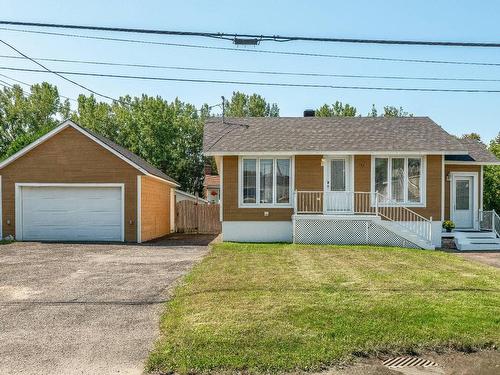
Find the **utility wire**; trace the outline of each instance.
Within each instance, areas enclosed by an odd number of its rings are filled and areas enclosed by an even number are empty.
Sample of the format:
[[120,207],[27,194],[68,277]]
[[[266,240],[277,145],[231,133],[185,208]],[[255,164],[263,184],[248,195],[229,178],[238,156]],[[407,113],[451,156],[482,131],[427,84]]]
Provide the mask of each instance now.
[[[38,61],[46,61],[64,63],[69,63],[104,66],[117,66],[122,67],[145,68],[162,69],[188,71],[215,72],[228,73],[257,74],[267,75],[290,76],[319,77],[352,78],[384,79],[403,80],[447,81],[489,82],[500,82],[500,79],[484,78],[457,78],[410,76],[373,75],[345,74],[316,73],[302,72],[287,72],[260,70],[230,69],[214,68],[206,68],[179,66],[171,66],[148,64],[123,63],[104,61],[80,60],[56,58],[48,58],[34,57]],[[0,58],[13,59],[24,59],[20,56],[0,55]]]
[[172,46],[177,47],[213,50],[243,52],[263,54],[309,57],[344,59],[354,60],[383,61],[413,63],[445,64],[458,65],[487,66],[500,66],[500,63],[480,62],[454,61],[442,60],[420,59],[392,58],[364,56],[315,53],[299,52],[294,52],[254,49],[246,49],[231,47],[220,47],[194,44],[174,43],[133,39],[94,36],[53,32],[49,32],[8,28],[0,27],[0,30],[27,33],[67,37],[96,40],[152,45]]
[[[289,87],[316,88],[345,89],[362,90],[391,91],[406,91],[429,92],[438,92],[489,93],[500,93],[500,90],[486,89],[450,89],[428,88],[413,88],[391,87],[352,86],[342,85],[312,84],[288,83],[277,83],[249,81],[222,80],[202,79],[175,78],[165,77],[112,74],[68,71],[51,71],[60,74],[99,77],[103,77],[127,79],[148,80],[177,82],[200,83],[226,84],[260,86]],[[44,70],[10,67],[0,66],[0,69],[16,71],[43,73],[48,73]]]
[[63,76],[61,73],[52,70],[48,68],[44,65],[20,51],[10,44],[4,41],[5,40],[0,40],[0,42],[7,46],[22,56],[36,64],[41,67],[47,72],[51,73],[73,84],[98,96],[118,102],[125,105],[129,104],[120,100],[98,92],[87,87],[75,81]]
[[[13,81],[31,88],[32,84],[30,84],[28,83],[14,78],[1,73],[0,72],[0,76],[1,76],[8,79]],[[62,98],[67,99],[71,101],[78,102],[78,100],[73,98],[68,97],[63,95],[58,95]]]
[[299,36],[288,36],[257,34],[244,34],[232,33],[210,32],[186,31],[167,30],[118,27],[93,26],[85,25],[46,23],[25,22],[0,20],[0,24],[19,26],[26,26],[44,28],[57,28],[98,31],[149,34],[175,36],[203,37],[234,40],[239,38],[252,39],[259,41],[276,41],[280,42],[297,41],[320,42],[367,44],[400,45],[448,46],[455,47],[477,47],[500,48],[500,43],[490,42],[463,42],[441,41],[409,40],[375,39],[351,38],[315,37]]

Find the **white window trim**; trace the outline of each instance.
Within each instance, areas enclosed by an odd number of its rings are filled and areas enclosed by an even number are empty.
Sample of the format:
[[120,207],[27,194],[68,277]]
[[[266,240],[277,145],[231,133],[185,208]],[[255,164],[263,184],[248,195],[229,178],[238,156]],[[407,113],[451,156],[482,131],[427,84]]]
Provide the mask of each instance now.
[[[294,156],[290,155],[286,156],[282,155],[263,155],[259,156],[240,156],[238,162],[238,208],[292,208],[293,206],[294,167]],[[275,200],[277,187],[276,170],[276,159],[290,159],[290,165],[289,203],[243,203],[243,160],[247,159],[256,160],[256,201],[260,201],[260,190],[259,186],[260,174],[260,159],[273,159],[273,201]]]
[[119,187],[121,191],[121,242],[125,241],[125,183],[15,183],[15,236],[16,240],[23,241],[22,224],[22,202],[21,191],[22,187]]
[[[405,159],[404,169],[405,169],[404,191],[405,201],[397,202],[397,205],[401,205],[409,207],[426,207],[426,193],[427,175],[426,168],[427,164],[425,155],[384,155],[372,155],[371,160],[371,191],[375,193],[375,158],[388,158],[388,198],[393,201],[392,195],[392,159],[396,158],[401,158]],[[407,202],[408,190],[408,181],[407,160],[410,158],[416,158],[421,159],[421,172],[420,176],[421,198],[420,202]],[[391,203],[379,203],[379,206],[395,206]],[[374,206],[374,202],[372,202],[372,206]]]

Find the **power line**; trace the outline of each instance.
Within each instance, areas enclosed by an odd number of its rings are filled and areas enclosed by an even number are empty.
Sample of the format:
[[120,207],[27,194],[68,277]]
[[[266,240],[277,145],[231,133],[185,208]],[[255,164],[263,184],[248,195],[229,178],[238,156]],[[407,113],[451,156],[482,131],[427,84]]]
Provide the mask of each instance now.
[[37,61],[20,51],[10,44],[4,41],[5,40],[0,40],[0,42],[7,46],[22,56],[36,64],[41,67],[47,72],[51,73],[71,83],[98,96],[115,101],[128,105],[127,103],[104,94],[102,94],[83,85],[60,74],[59,72],[53,71]]
[[[32,84],[13,78],[4,74],[0,73],[0,77],[1,76],[8,79],[31,88]],[[68,97],[63,95],[58,95],[62,98],[67,99],[71,101],[78,102],[78,100],[73,98]]]
[[191,48],[209,50],[215,50],[265,54],[306,57],[329,58],[355,60],[378,61],[413,63],[448,64],[455,65],[490,66],[500,66],[500,63],[478,62],[420,59],[394,58],[364,56],[331,54],[300,52],[293,52],[269,50],[251,49],[244,49],[232,47],[222,47],[202,45],[192,44],[163,42],[121,38],[83,35],[75,34],[17,29],[0,27],[0,30],[27,33],[67,37],[96,40],[152,45],[171,46],[176,47]]
[[[263,86],[286,87],[317,88],[343,89],[364,90],[389,91],[406,91],[429,92],[442,92],[485,93],[500,93],[500,90],[480,89],[450,89],[428,88],[413,88],[391,87],[350,86],[344,85],[311,84],[289,83],[278,83],[264,82],[246,81],[224,80],[200,79],[176,78],[147,76],[112,74],[68,71],[53,71],[59,74],[98,77],[103,77],[127,79],[147,80],[176,82],[199,83],[227,84],[240,85]],[[47,73],[43,70],[0,66],[0,69],[18,71],[42,73]]]
[[[67,59],[57,58],[50,58],[34,57],[39,61],[46,61],[64,63],[71,63],[104,66],[117,66],[122,67],[145,68],[162,69],[188,71],[215,72],[230,73],[257,74],[268,75],[291,76],[318,77],[353,78],[383,79],[402,80],[448,81],[488,82],[500,82],[500,79],[482,78],[454,78],[434,77],[412,76],[369,75],[349,74],[312,73],[306,72],[284,72],[261,70],[230,69],[216,68],[206,68],[179,66],[171,66],[147,64],[124,63],[100,61]],[[15,59],[22,59],[24,57],[7,55],[0,55],[0,58]]]
[[433,46],[468,47],[477,47],[500,48],[500,43],[490,42],[462,42],[442,41],[408,40],[376,39],[352,38],[314,37],[302,36],[288,36],[257,34],[249,34],[210,32],[186,31],[167,30],[118,27],[93,26],[85,25],[46,23],[24,22],[0,20],[0,24],[19,26],[26,26],[44,28],[57,28],[98,31],[149,34],[175,36],[203,37],[232,40],[235,41],[239,39],[258,42],[263,41],[272,41],[283,42],[296,41],[319,42],[349,43],[362,44],[404,45]]

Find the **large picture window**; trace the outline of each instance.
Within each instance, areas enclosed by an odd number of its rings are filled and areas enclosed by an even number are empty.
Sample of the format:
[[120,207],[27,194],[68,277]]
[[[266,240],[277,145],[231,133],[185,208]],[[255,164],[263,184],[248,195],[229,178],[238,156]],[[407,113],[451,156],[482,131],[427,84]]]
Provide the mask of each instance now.
[[251,206],[260,205],[291,205],[291,158],[276,158],[264,157],[262,158],[242,158],[240,163],[241,167],[240,178],[240,193],[242,205],[247,205]]
[[387,199],[387,204],[391,201],[407,204],[423,204],[423,194],[422,190],[423,182],[423,161],[421,157],[374,157],[374,170],[372,183],[374,190],[378,192]]

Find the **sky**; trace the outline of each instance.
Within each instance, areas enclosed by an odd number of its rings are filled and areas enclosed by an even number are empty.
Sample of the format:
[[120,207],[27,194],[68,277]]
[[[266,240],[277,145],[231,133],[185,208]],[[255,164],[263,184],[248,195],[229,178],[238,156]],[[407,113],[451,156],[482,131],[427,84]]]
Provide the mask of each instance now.
[[[0,0],[0,20],[173,30],[352,38],[500,42],[499,24],[500,2],[496,1],[332,1],[216,1],[66,1]],[[357,78],[276,76],[257,74],[203,72],[162,69],[98,66],[50,62],[43,63],[52,69],[118,74],[160,76],[172,78],[207,79],[381,87],[500,89],[500,67],[379,61],[254,53],[247,50],[265,50],[395,58],[500,63],[500,48],[480,48],[370,45],[304,42],[264,42],[254,47],[239,47],[239,51],[227,51],[159,45],[113,42],[24,33],[0,29],[0,37],[31,57],[105,61],[187,67],[259,70],[333,74],[392,75],[432,77],[498,79],[499,82],[446,82]],[[417,116],[429,116],[446,130],[456,135],[477,131],[487,143],[500,132],[500,93],[396,92],[322,88],[267,87],[226,84],[128,80],[113,78],[70,76],[76,81],[112,97],[124,95],[159,95],[168,101],[177,98],[197,105],[220,103],[222,95],[230,97],[233,91],[257,93],[280,106],[280,116],[302,116],[304,109],[315,109],[325,103],[333,103],[338,100],[356,106],[360,115],[366,115],[374,104],[380,111],[386,105],[400,106]],[[208,39],[199,37],[179,37],[81,31],[68,31],[77,34],[224,47],[234,47],[230,41]],[[31,83],[46,81],[57,85],[61,95],[76,98],[83,90],[49,73],[29,73],[0,69],[0,74]],[[0,58],[0,67],[38,68],[33,62]],[[13,51],[2,45],[0,55],[15,55]],[[69,32],[61,29],[44,31]]]

